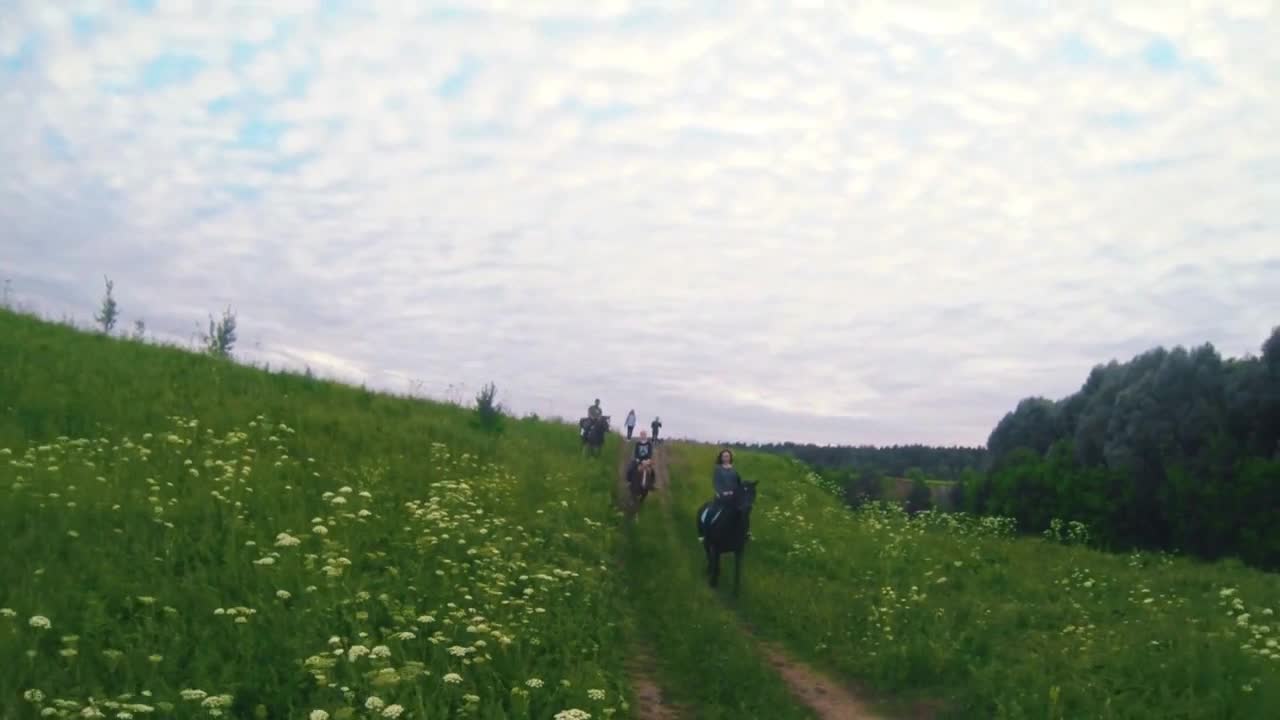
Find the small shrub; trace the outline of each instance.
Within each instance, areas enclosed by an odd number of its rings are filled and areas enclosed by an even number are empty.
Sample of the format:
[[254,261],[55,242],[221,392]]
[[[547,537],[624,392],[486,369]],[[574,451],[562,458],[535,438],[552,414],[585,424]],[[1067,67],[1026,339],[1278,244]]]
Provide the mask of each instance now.
[[486,430],[496,432],[501,430],[502,420],[504,409],[501,404],[496,401],[497,391],[495,383],[491,382],[482,387],[476,396],[476,415],[479,426]]

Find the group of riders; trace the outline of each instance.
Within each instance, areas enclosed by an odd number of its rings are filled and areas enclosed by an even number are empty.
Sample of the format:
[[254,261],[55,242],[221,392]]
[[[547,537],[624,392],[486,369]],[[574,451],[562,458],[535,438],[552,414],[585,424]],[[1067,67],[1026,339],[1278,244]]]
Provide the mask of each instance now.
[[[644,493],[652,489],[654,450],[662,423],[660,417],[655,416],[651,423],[652,437],[642,428],[633,447],[631,460],[628,466],[627,477],[638,476]],[[718,453],[712,480],[714,495],[711,505],[718,509],[726,507],[744,488],[742,478],[733,465],[733,452],[726,448]],[[598,398],[588,407],[587,415],[580,424],[580,431],[585,443],[596,423],[607,423]],[[625,419],[626,438],[631,441],[636,422],[636,413],[632,408]]]

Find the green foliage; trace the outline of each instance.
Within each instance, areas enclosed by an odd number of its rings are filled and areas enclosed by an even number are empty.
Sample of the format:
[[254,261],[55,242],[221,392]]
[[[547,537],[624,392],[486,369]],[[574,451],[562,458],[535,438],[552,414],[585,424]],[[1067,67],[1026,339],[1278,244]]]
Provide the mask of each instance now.
[[464,409],[383,395],[288,373],[269,373],[179,350],[89,335],[0,311],[0,520],[5,544],[0,563],[0,717],[37,717],[45,706],[69,716],[206,717],[216,708],[226,717],[302,718],[318,708],[336,717],[370,717],[367,707],[400,705],[406,717],[547,718],[572,707],[602,718],[609,707],[625,715],[624,606],[627,585],[613,568],[620,536],[611,503],[612,463],[581,459],[575,434],[565,426],[515,421],[499,439],[473,429]]
[[1014,516],[1028,531],[1043,532],[1054,517],[1083,522],[1107,546],[1173,549],[1208,558],[1236,555],[1259,567],[1280,568],[1280,548],[1268,539],[1280,525],[1280,342],[1279,326],[1262,346],[1263,356],[1223,360],[1212,346],[1151,350],[1125,362],[1096,366],[1078,392],[1058,401],[1027,398],[1001,420],[989,437],[991,471],[968,488],[970,510]]
[[1083,523],[1074,520],[1065,522],[1058,518],[1053,518],[1050,522],[1048,528],[1043,532],[1043,536],[1049,541],[1064,545],[1088,545],[1090,537],[1087,526]]
[[236,328],[236,316],[229,306],[223,312],[221,318],[215,320],[210,314],[208,329],[202,338],[204,348],[207,353],[216,357],[229,358],[231,354],[237,339]]
[[108,278],[104,277],[105,285],[105,291],[99,311],[94,316],[95,321],[101,328],[103,333],[108,335],[112,331],[119,317],[119,310],[117,302],[113,296],[113,282]]
[[909,513],[914,514],[931,509],[933,505],[931,491],[922,474],[917,471],[917,475],[912,479],[911,486],[906,503],[906,508]]
[[[1143,551],[1122,555],[1016,535],[1012,518],[928,511],[910,515],[899,504],[871,503],[854,512],[779,457],[741,452],[736,463],[743,475],[761,481],[737,613],[766,637],[785,643],[793,653],[892,701],[883,714],[889,717],[927,716],[921,708],[933,708],[942,718],[1262,718],[1280,704],[1280,647],[1274,645],[1280,601],[1280,577],[1226,562],[1210,565]],[[672,503],[678,516],[689,517],[707,494],[706,464],[711,448],[673,445]]]
[[872,446],[821,446],[820,445],[788,443],[732,444],[731,447],[754,451],[767,452],[796,458],[822,471],[853,471],[863,476],[882,477],[904,477],[912,467],[930,477],[945,480],[956,480],[967,470],[980,469],[986,460],[987,452],[985,448],[952,447],[934,447],[916,444],[878,447]]
[[496,383],[490,382],[482,387],[475,397],[475,407],[476,417],[479,427],[490,432],[501,432],[504,410],[501,404],[496,400],[497,394]]

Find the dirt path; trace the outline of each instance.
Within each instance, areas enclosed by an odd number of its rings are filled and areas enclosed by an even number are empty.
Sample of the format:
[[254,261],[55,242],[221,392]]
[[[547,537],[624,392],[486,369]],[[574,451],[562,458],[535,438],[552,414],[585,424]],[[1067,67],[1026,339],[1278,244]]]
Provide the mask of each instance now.
[[[744,624],[743,631],[785,683],[796,700],[808,707],[822,720],[885,720],[883,716],[875,713],[847,687],[793,657],[780,645],[761,639]],[[683,717],[693,717],[693,713],[683,712],[668,700],[653,678],[656,665],[650,648],[642,646],[633,650],[632,659],[627,668],[636,698],[635,717],[645,720],[676,720]],[[654,462],[656,471],[655,487],[643,504],[657,500],[664,508],[669,504],[671,481],[666,445],[660,445],[655,450]],[[630,518],[637,518],[637,509],[633,507],[625,474],[630,455],[630,444],[626,443],[618,466],[617,502]]]
[[[626,669],[635,697],[635,703],[631,710],[632,716],[641,720],[679,720],[693,715],[683,711],[669,700],[656,681],[656,663],[651,647],[646,643],[640,642],[631,649]],[[617,472],[615,495],[617,504],[629,518],[635,519],[638,510],[633,505],[626,477],[626,471],[631,455],[631,443],[624,442]],[[666,469],[665,449],[655,447],[655,488],[643,502],[648,503],[657,498],[665,506],[668,499],[667,491],[669,479]]]
[[744,629],[745,633],[752,638],[761,653],[784,681],[796,699],[809,707],[823,720],[884,720],[883,716],[876,714],[847,688],[806,664],[795,659],[779,645],[752,636],[750,632]]

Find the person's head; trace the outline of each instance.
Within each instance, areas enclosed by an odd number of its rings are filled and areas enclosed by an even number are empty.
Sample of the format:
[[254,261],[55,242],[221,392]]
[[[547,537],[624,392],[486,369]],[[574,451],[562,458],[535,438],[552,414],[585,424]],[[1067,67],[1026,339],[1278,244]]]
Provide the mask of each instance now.
[[639,438],[642,443],[648,440],[648,435],[647,431],[641,430],[639,434]]
[[598,398],[596,398],[593,404],[598,405],[600,404],[600,399]]
[[728,466],[733,464],[733,452],[726,448],[718,452],[716,464]]

